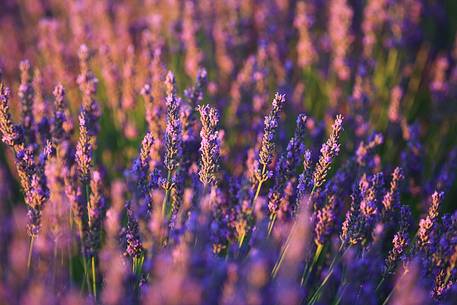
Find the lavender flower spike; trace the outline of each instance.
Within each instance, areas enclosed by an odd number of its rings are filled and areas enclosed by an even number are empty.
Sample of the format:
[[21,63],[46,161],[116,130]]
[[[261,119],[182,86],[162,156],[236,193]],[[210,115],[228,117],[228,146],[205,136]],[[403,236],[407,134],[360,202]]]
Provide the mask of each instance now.
[[174,74],[170,71],[167,75],[166,79],[167,95],[166,99],[167,111],[167,124],[165,138],[166,153],[164,162],[166,167],[171,174],[180,164],[182,152],[182,129],[179,112],[180,112],[180,99],[176,95],[176,87]]
[[342,115],[337,115],[334,123],[332,126],[332,131],[330,136],[326,142],[322,146],[320,151],[321,153],[320,157],[313,175],[313,189],[315,190],[321,187],[325,180],[334,158],[337,156],[340,150],[340,145],[338,142],[342,129],[343,117]]
[[35,140],[34,127],[33,104],[34,92],[32,84],[31,70],[31,66],[29,60],[24,60],[20,62],[21,80],[19,91],[19,96],[21,104],[21,108],[22,124],[29,144],[34,144]]
[[49,158],[49,157],[55,153],[54,148],[50,142],[47,143],[43,150],[39,156],[39,161],[36,165],[33,173],[30,179],[30,188],[26,195],[26,202],[29,207],[28,214],[30,221],[28,228],[29,233],[32,238],[38,235],[41,224],[41,213],[50,195],[48,186],[47,185],[47,178],[45,174],[45,168],[46,162]]
[[431,201],[431,205],[425,218],[420,220],[419,224],[419,228],[417,234],[417,245],[420,250],[426,253],[428,253],[433,242],[433,231],[436,224],[439,212],[439,208],[444,196],[444,192],[435,192],[432,196]]
[[216,174],[219,167],[219,155],[220,145],[218,135],[218,131],[216,130],[219,120],[219,115],[216,109],[209,106],[210,105],[199,106],[197,108],[201,117],[202,129],[200,133],[202,139],[200,148],[201,158],[200,168],[199,172],[200,180],[205,186],[216,183]]
[[[162,206],[162,214],[164,218],[167,215],[168,201],[171,189],[181,186],[174,185],[173,181],[176,181],[182,161],[182,124],[180,118],[180,107],[181,101],[176,94],[176,84],[174,74],[170,71],[169,71],[166,78],[166,87],[167,95],[166,99],[167,111],[167,119],[165,137],[165,150],[166,148],[164,164],[168,171],[167,179],[161,184],[165,190],[165,194]],[[178,199],[179,196],[174,196],[174,199]],[[177,194],[175,189],[173,194]],[[176,201],[173,205],[176,206]]]
[[103,194],[102,183],[102,178],[101,174],[98,170],[94,170],[92,174],[92,178],[90,184],[91,192],[88,205],[88,220],[90,236],[89,237],[89,256],[94,257],[96,250],[100,243],[101,234],[101,230],[103,221],[105,209],[105,199]]
[[54,89],[53,94],[55,98],[55,108],[51,131],[53,140],[55,143],[59,143],[64,140],[67,140],[70,136],[73,129],[73,123],[71,119],[71,115],[68,110],[67,106],[65,102],[65,92],[64,88],[62,84],[58,84]]
[[2,136],[2,141],[9,146],[13,147],[16,151],[20,149],[21,146],[23,146],[23,136],[22,129],[18,126],[13,123],[11,119],[11,115],[9,109],[9,89],[0,84],[0,132]]
[[254,199],[258,197],[262,183],[266,181],[271,176],[271,172],[268,169],[268,167],[271,163],[273,159],[273,153],[275,149],[275,145],[274,140],[277,128],[278,127],[279,115],[285,103],[285,96],[278,93],[276,93],[272,103],[272,108],[269,114],[265,116],[264,123],[264,133],[262,138],[261,145],[258,162],[262,165],[262,169],[257,169],[256,174],[256,178],[258,182],[256,194],[254,197]]
[[92,147],[91,138],[88,132],[87,121],[87,112],[82,111],[79,116],[80,129],[80,133],[75,156],[78,167],[79,173],[79,179],[84,183],[88,183],[90,179],[90,169],[92,161],[92,153],[93,149]]
[[402,171],[401,167],[396,167],[392,175],[392,179],[390,185],[390,189],[385,195],[383,199],[382,204],[384,209],[383,213],[388,213],[393,210],[394,205],[398,204],[399,200],[399,188],[400,184],[404,177]]
[[272,104],[272,109],[270,113],[265,117],[264,124],[264,132],[262,140],[261,149],[259,155],[259,163],[267,167],[272,161],[273,157],[273,153],[275,146],[274,139],[278,125],[279,115],[285,103],[285,95],[276,94]]

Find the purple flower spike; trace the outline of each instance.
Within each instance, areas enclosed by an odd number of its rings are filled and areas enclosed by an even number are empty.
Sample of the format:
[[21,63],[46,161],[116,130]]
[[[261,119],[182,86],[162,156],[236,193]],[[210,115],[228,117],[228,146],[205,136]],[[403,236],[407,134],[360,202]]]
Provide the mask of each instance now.
[[334,123],[332,126],[332,130],[331,134],[326,143],[323,144],[320,151],[321,153],[320,157],[313,175],[313,187],[315,190],[321,187],[324,182],[325,182],[328,172],[329,171],[334,158],[339,154],[340,149],[339,140],[340,134],[342,130],[343,116],[341,115],[337,115]]
[[199,173],[200,179],[204,186],[212,184],[216,184],[217,178],[217,173],[219,166],[219,156],[220,146],[217,128],[219,120],[219,115],[216,109],[211,107],[208,104],[203,106],[198,106],[197,109],[200,114],[202,126],[201,133],[200,131],[201,140],[200,153],[201,157]]
[[433,245],[435,236],[434,230],[437,225],[439,210],[442,201],[444,196],[444,192],[435,192],[431,198],[431,204],[428,210],[426,217],[420,220],[419,224],[419,228],[417,234],[417,246],[420,251],[427,253],[433,252]]
[[174,75],[171,71],[167,75],[166,81],[167,93],[166,101],[167,109],[167,123],[165,137],[165,143],[166,153],[164,162],[166,167],[171,174],[180,164],[182,156],[182,128],[180,118],[180,99],[176,95],[176,85]]
[[88,209],[89,240],[88,241],[88,256],[94,256],[98,247],[100,243],[101,234],[101,230],[103,222],[105,210],[105,200],[103,192],[103,186],[101,173],[97,170],[94,170],[92,174],[92,178],[90,182],[90,186],[91,192],[89,200]]

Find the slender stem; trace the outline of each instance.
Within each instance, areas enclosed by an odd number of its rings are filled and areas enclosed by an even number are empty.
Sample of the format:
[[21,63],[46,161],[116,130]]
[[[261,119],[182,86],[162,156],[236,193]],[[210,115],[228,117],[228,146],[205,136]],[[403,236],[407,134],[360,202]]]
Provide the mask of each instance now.
[[246,234],[244,233],[246,232],[243,232],[240,237],[239,242],[239,248],[241,248],[244,242]]
[[88,222],[90,225],[91,221],[89,202],[90,194],[89,186],[86,182],[85,187],[86,203],[87,214],[88,218]]
[[396,289],[398,285],[398,284],[402,278],[406,275],[408,271],[406,270],[405,270],[400,277],[396,282],[396,283],[393,288],[388,295],[382,304],[382,305],[386,305],[390,299]]
[[69,215],[70,235],[70,241],[68,244],[68,256],[69,268],[69,272],[70,280],[73,279],[73,264],[72,260],[73,240],[73,221],[73,211],[72,207],[70,207],[69,211]]
[[260,193],[261,187],[263,183],[263,180],[260,180],[258,184],[256,192],[252,202],[252,204],[253,206]]
[[33,234],[30,239],[29,251],[28,254],[27,267],[27,271],[30,272],[30,269],[32,257],[33,248],[35,239],[35,237]]
[[[162,218],[165,219],[166,217],[166,211],[168,203],[169,193],[169,189],[170,191],[169,185],[167,185],[167,188],[166,188],[164,197],[162,205]],[[171,181],[171,176],[172,174],[170,170],[168,173],[167,180],[167,184],[171,184],[170,183]]]
[[54,246],[53,253],[53,267],[52,282],[55,287],[55,282],[57,269],[58,265],[58,257],[57,242],[55,239],[53,245]]
[[84,287],[84,284],[87,284],[88,289],[90,290],[90,286],[88,274],[88,269],[85,254],[84,238],[83,234],[82,223],[79,223],[79,230],[81,242],[81,257],[83,264],[84,275],[84,279],[81,286]]
[[277,213],[275,213],[270,216],[270,221],[268,227],[268,236],[270,236],[275,223],[275,221],[277,217]]
[[91,258],[92,280],[92,286],[93,294],[96,300],[97,297],[96,284],[96,277],[95,262],[95,258],[93,255]]
[[70,283],[73,279],[73,270],[72,253],[72,247],[71,243],[69,243],[67,248],[68,252],[68,261],[69,269]]
[[375,290],[376,291],[380,290],[379,289],[382,285],[385,279],[384,275],[379,282]]
[[[258,182],[256,192],[251,202],[251,207],[254,208],[255,202],[258,197],[260,193],[261,187],[264,181],[263,176],[264,176],[267,169],[267,165],[265,164],[264,163],[262,169],[261,174],[261,178]],[[243,232],[239,239],[239,247],[240,249],[243,245],[246,237],[246,232]]]
[[[288,238],[286,241],[285,245],[283,249],[283,251],[281,251],[280,258],[275,265],[273,269],[271,274],[273,279],[274,278],[275,278],[278,272],[283,260],[285,256],[285,254],[289,246],[290,238],[291,234],[289,234]],[[292,227],[291,231],[295,228],[293,227]]]
[[252,206],[254,206],[254,204],[260,193],[261,187],[264,181],[265,181],[263,177],[264,176],[266,172],[267,166],[268,165],[264,164],[263,165],[261,173],[261,179],[259,181],[255,195],[252,201]]
[[395,289],[396,288],[392,289],[392,290],[386,298],[382,304],[382,305],[386,305],[390,299]]
[[339,305],[339,304],[341,301],[344,295],[344,292],[346,288],[346,284],[344,283],[343,282],[342,286],[340,286],[337,293],[337,297],[334,303],[332,304],[335,305]]
[[345,253],[341,254],[340,253],[344,245],[344,243],[342,242],[339,249],[337,253],[330,264],[328,273],[324,279],[316,290],[313,294],[308,304],[313,304],[319,299],[319,295],[321,291],[328,281],[333,273],[335,264],[340,257],[344,255],[344,254]]
[[[283,246],[281,250],[280,256],[278,261],[276,262],[272,271],[271,274],[273,278],[275,277],[284,258],[285,254],[288,249],[290,241],[296,226],[297,221],[296,220],[293,224],[291,229]],[[311,197],[312,197],[315,190],[315,187],[313,186],[312,190],[309,197],[308,198],[308,204]]]
[[323,245],[319,244],[316,249],[312,262],[308,270],[305,270],[303,274],[301,284],[302,286],[306,286],[306,285],[315,265],[318,261],[322,252],[323,248]]
[[90,287],[91,287],[89,282],[88,269],[86,257],[85,257],[83,253],[82,260],[83,264],[84,278],[82,283],[81,285],[83,289],[84,287],[85,283],[86,284],[89,291],[90,291]]

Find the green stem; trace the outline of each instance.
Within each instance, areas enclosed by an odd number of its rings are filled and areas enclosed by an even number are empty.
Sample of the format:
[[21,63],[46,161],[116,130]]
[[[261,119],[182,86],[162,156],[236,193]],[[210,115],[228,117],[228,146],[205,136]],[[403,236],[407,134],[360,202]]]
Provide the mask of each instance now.
[[89,282],[88,271],[87,260],[83,253],[82,259],[83,265],[84,277],[83,281],[81,285],[82,289],[84,288],[84,285],[87,285],[88,290],[90,291],[90,287],[91,287]]
[[[261,178],[258,183],[257,187],[256,192],[251,202],[251,207],[254,208],[255,202],[258,197],[260,193],[261,187],[264,181],[263,176],[264,176],[267,169],[267,165],[265,164],[264,163],[262,169],[261,174]],[[240,236],[239,243],[239,247],[240,249],[243,245],[246,237],[246,232],[245,232]]]
[[[73,234],[71,234],[70,237],[71,238],[69,243],[68,246],[68,251],[69,269],[69,273],[70,279],[73,279],[73,267],[72,256],[73,238]],[[73,233],[73,212],[72,207],[70,207],[69,214],[69,218],[70,232]]]
[[270,216],[270,221],[268,227],[268,236],[267,234],[268,238],[270,236],[275,223],[275,221],[277,217],[277,213],[275,213]]
[[32,257],[33,248],[35,239],[35,237],[33,234],[30,239],[30,242],[28,255],[27,266],[27,271],[30,272],[31,263]]
[[319,299],[319,295],[321,291],[324,287],[330,278],[333,273],[335,264],[340,257],[344,255],[344,253],[340,255],[340,253],[344,245],[343,241],[337,253],[333,259],[330,265],[328,273],[324,279],[316,290],[313,294],[308,304],[313,304]]
[[169,171],[167,177],[167,188],[165,191],[165,193],[162,205],[162,218],[165,219],[166,217],[166,211],[168,203],[169,193],[169,189],[170,191],[169,185],[171,181],[171,175],[172,175],[171,171]]
[[89,186],[86,182],[85,187],[86,203],[87,214],[88,218],[88,222],[89,224],[91,223],[90,210],[89,204],[90,194]]
[[258,184],[256,192],[252,202],[252,206],[253,206],[260,193],[261,187],[263,183],[263,180],[260,180]]
[[81,287],[82,289],[84,288],[84,284],[87,284],[88,289],[90,290],[90,286],[88,274],[88,269],[85,254],[84,238],[83,234],[82,223],[80,223],[78,224],[81,243],[81,257],[83,265],[84,277]]
[[72,251],[71,249],[72,247],[71,242],[68,246],[68,257],[69,271],[70,281],[74,280],[73,279],[73,266],[72,257],[71,253],[72,255]]
[[302,286],[306,286],[306,285],[315,265],[318,261],[322,252],[323,248],[323,245],[319,244],[316,249],[312,262],[308,270],[305,270],[303,274],[301,284]]
[[379,289],[382,285],[385,279],[384,275],[379,282],[375,290],[376,291],[380,290]]
[[282,252],[281,250],[279,261],[277,261],[271,273],[273,279],[274,278],[275,278],[284,259],[286,251],[287,251],[289,246],[291,235],[292,237],[292,232],[295,228],[295,225],[294,225],[291,230],[284,245]]
[[244,242],[246,234],[245,233],[244,231],[240,237],[239,242],[239,248],[241,248]]
[[95,258],[93,255],[91,258],[92,280],[92,286],[93,294],[96,300],[97,297],[96,284],[96,277],[95,262]]
[[382,305],[386,305],[390,299],[396,289],[398,285],[398,284],[402,278],[406,275],[407,271],[408,270],[405,270],[398,280],[397,279],[396,283],[393,288],[388,295],[382,304]]
[[[271,273],[272,277],[274,278],[276,275],[284,258],[285,254],[288,249],[291,237],[292,236],[296,226],[297,221],[296,220],[293,224],[291,229],[288,235],[280,254],[279,260],[275,263],[274,267]],[[312,190],[309,197],[308,198],[308,204],[311,197],[312,197],[315,190],[315,187],[313,186]]]
[[392,290],[386,298],[382,304],[382,305],[386,305],[390,299],[395,289],[392,289]]
[[267,166],[266,164],[263,164],[262,171],[261,170],[261,175],[257,188],[256,192],[251,204],[253,208],[254,206],[254,204],[260,193],[261,187],[263,183],[263,182],[267,181],[264,178],[265,172],[266,174]]

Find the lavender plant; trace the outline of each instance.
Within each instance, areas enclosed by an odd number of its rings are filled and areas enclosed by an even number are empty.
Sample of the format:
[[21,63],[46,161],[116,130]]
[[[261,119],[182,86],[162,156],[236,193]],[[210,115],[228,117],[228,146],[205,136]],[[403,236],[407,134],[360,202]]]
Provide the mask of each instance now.
[[0,272],[0,304],[280,304],[284,305],[305,304],[431,304],[448,305],[457,304],[457,213],[455,208],[457,155],[457,63],[456,8],[451,1],[345,1],[92,1],[8,1],[0,1]]

